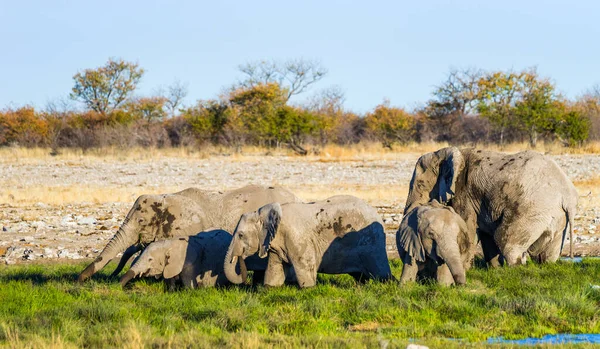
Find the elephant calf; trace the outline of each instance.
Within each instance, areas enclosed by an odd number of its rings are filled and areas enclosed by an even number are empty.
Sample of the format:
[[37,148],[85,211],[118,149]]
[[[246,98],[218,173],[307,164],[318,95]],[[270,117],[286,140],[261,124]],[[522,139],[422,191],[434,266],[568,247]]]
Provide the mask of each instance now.
[[472,263],[473,255],[473,248],[476,242],[476,233],[468,231],[465,221],[456,213],[452,207],[441,205],[437,200],[433,200],[427,204],[415,207],[404,216],[396,235],[397,247],[404,265],[400,282],[415,281],[418,275],[423,278],[432,277],[442,284],[449,285],[454,284],[465,284],[466,280],[465,271],[469,269]]
[[244,265],[244,259],[257,253],[260,258],[268,257],[268,263],[263,283],[267,286],[281,286],[284,282],[284,268],[291,265],[294,269],[299,287],[310,287],[316,284],[317,272],[332,274],[347,273],[358,279],[374,278],[384,280],[392,278],[386,252],[385,237],[382,220],[375,209],[363,201],[353,196],[335,196],[325,200],[309,203],[268,204],[253,212],[245,213],[239,220],[226,256],[224,269],[227,277],[232,283],[241,283],[243,279],[235,270],[237,264]]
[[[127,273],[121,278],[120,282],[123,287],[132,279],[136,277],[163,277],[167,283],[181,283],[184,288],[211,287],[230,284],[223,272],[223,261],[232,237],[230,233],[224,230],[215,229],[202,232],[192,236],[167,239],[151,243],[136,260]],[[267,262],[253,257],[248,264],[250,270],[265,270]]]

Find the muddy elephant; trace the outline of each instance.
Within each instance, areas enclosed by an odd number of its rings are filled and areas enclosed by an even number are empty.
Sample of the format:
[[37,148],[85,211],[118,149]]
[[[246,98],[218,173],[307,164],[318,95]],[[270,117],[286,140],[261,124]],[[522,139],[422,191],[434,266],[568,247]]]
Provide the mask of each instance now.
[[[129,270],[122,277],[120,282],[123,287],[131,280],[137,277],[162,277],[170,285],[179,284],[185,288],[191,288],[221,286],[230,284],[223,271],[223,261],[232,238],[229,232],[219,229],[213,229],[190,236],[172,238],[151,243],[134,262]],[[249,258],[246,264],[247,270],[258,271],[264,271],[267,265],[266,260],[254,256]]]
[[176,193],[157,195],[142,195],[136,200],[119,229],[96,259],[84,269],[77,279],[82,282],[103,268],[119,253],[123,252],[123,256],[112,276],[118,275],[131,256],[144,248],[153,241],[180,236],[189,236],[212,227],[216,227],[229,231],[233,231],[238,220],[243,213],[257,209],[262,206],[272,202],[296,202],[300,200],[292,193],[281,187],[270,187],[254,185],[249,185],[236,190],[224,192],[202,190],[195,188],[190,188]]
[[464,220],[456,213],[452,207],[443,205],[433,200],[427,204],[415,207],[404,216],[396,236],[398,250],[403,263],[401,282],[415,281],[419,277],[423,279],[431,278],[444,285],[459,284],[466,284],[466,271],[471,267],[474,254],[474,247],[478,241],[475,231],[469,231]]
[[451,206],[465,221],[469,230],[477,230],[487,265],[496,266],[505,263],[512,265],[525,263],[527,255],[541,263],[556,261],[560,256],[567,230],[570,234],[572,256],[573,224],[578,198],[575,187],[565,174],[552,159],[534,151],[526,151],[513,154],[506,154],[489,151],[449,147],[421,156],[415,165],[405,209],[405,215],[415,207],[436,199]]
[[299,285],[301,288],[315,286],[318,272],[330,274],[349,274],[359,280],[373,278],[384,280],[392,278],[386,251],[385,237],[382,220],[375,209],[356,197],[342,195],[311,203],[268,204],[253,212],[246,213],[240,218],[225,258],[224,270],[227,277],[232,283],[240,283],[243,279],[236,271],[237,264],[243,265],[245,259],[257,253],[260,258],[268,258],[268,263],[263,283],[267,286],[281,286],[284,281],[284,266],[292,265]]

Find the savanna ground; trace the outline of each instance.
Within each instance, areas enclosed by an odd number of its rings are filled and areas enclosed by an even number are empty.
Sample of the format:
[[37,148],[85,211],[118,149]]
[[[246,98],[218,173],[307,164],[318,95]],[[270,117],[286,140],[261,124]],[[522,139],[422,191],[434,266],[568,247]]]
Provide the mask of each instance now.
[[[349,147],[328,146],[301,158],[284,149],[243,148],[241,153],[225,149],[107,149],[84,152],[66,150],[53,157],[48,149],[2,148],[0,152],[0,261],[0,296],[0,345],[19,347],[144,346],[172,347],[191,346],[287,347],[291,346],[404,347],[411,341],[436,347],[482,346],[489,337],[520,338],[558,333],[600,333],[600,302],[600,261],[586,259],[581,263],[562,262],[552,265],[538,265],[492,270],[476,268],[468,273],[468,286],[447,289],[436,285],[357,284],[347,276],[320,276],[318,287],[305,291],[289,285],[280,289],[244,288],[211,289],[166,293],[161,283],[143,279],[124,291],[109,276],[114,264],[83,286],[73,282],[76,276],[112,235],[139,194],[174,192],[191,186],[217,190],[233,189],[250,183],[286,186],[307,201],[339,194],[351,194],[363,198],[380,209],[391,238],[399,223],[414,163],[422,153],[438,149],[442,144],[411,145],[391,151],[374,144],[361,144]],[[551,155],[574,182],[580,194],[580,207],[576,222],[575,252],[579,255],[600,255],[596,227],[600,222],[599,196],[600,146],[593,144],[575,150],[547,144],[538,149]],[[401,263],[392,260],[394,276],[400,276]],[[501,149],[510,153],[526,147],[517,144]]]

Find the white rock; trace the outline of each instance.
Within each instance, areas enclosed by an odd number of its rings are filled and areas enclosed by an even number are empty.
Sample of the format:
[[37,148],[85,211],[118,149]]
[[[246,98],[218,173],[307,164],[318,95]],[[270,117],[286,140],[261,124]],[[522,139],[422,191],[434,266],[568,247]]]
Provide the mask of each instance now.
[[410,344],[405,348],[408,349],[430,349],[426,346],[416,344]]
[[31,226],[37,229],[44,228],[46,227],[46,223],[42,221],[34,221],[30,223]]
[[96,219],[93,217],[82,217],[77,220],[77,224],[82,225],[92,225],[96,223]]

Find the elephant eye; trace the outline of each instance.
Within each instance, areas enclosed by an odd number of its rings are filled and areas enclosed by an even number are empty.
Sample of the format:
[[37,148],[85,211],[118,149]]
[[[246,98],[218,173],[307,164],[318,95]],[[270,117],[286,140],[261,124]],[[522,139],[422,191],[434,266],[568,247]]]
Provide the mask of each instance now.
[[244,236],[244,234],[242,233],[238,233],[239,238],[243,238]]

